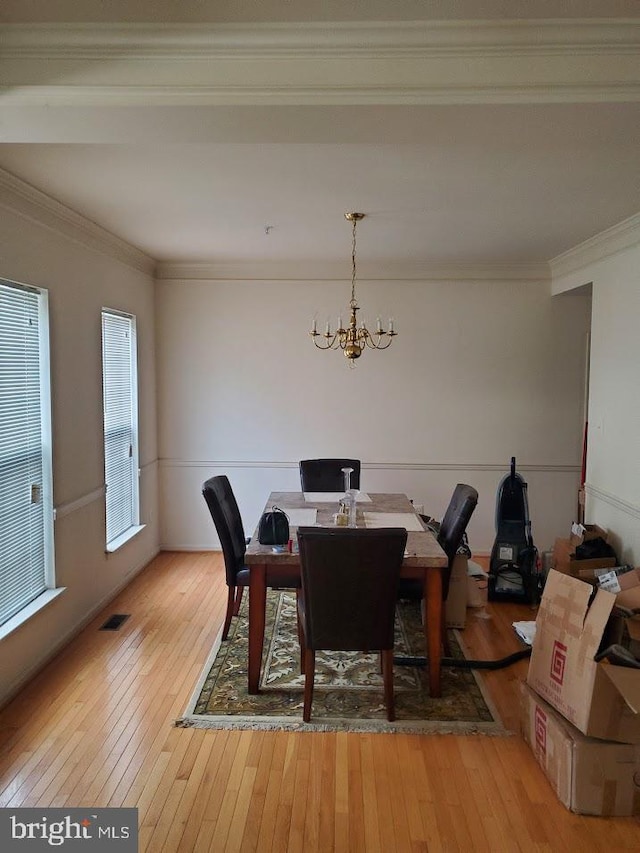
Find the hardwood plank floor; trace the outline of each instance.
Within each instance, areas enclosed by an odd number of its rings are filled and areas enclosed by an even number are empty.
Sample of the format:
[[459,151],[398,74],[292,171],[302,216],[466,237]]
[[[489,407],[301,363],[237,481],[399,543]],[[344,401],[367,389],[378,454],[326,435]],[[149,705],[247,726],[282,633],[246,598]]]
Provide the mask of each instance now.
[[[573,815],[560,804],[518,732],[520,685],[527,672],[526,660],[502,670],[483,672],[483,679],[512,737],[385,735],[366,734],[209,731],[173,728],[172,722],[180,716],[222,622],[226,596],[221,554],[162,553],[0,713],[0,806],[133,806],[139,809],[140,851],[186,853],[194,851],[380,851],[462,851],[557,851],[561,853],[640,849],[640,819],[600,818]],[[471,657],[498,658],[520,648],[511,628],[513,620],[536,618],[529,606],[503,603],[469,611],[463,639]],[[98,631],[109,614],[131,614],[119,632]]]

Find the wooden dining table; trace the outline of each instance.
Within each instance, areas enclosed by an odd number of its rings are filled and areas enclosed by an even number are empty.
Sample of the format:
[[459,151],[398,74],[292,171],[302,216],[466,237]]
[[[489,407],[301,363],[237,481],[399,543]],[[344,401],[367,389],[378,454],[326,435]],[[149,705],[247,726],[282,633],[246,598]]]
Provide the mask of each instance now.
[[[400,577],[423,580],[425,603],[424,631],[428,663],[429,694],[435,698],[441,695],[441,636],[443,612],[442,589],[442,574],[448,564],[447,557],[432,533],[428,531],[406,495],[384,493],[362,494],[370,500],[357,500],[357,527],[383,526],[407,528],[407,544]],[[256,529],[247,548],[245,562],[250,569],[249,614],[248,690],[250,694],[258,694],[265,631],[266,595],[272,573],[276,570],[281,585],[283,576],[294,586],[300,583],[300,560],[297,551],[275,551],[271,545],[260,545]],[[312,526],[335,527],[334,516],[338,509],[338,496],[313,494],[298,492],[271,492],[265,506],[266,511],[276,506],[289,513],[292,520],[306,516],[314,519]],[[296,526],[292,524],[289,529],[292,540],[296,539]],[[307,521],[299,526],[309,526]]]

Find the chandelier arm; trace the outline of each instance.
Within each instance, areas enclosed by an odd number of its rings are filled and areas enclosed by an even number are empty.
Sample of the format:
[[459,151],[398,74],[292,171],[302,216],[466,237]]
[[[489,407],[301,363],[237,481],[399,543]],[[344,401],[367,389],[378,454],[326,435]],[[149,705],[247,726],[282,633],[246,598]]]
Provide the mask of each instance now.
[[[386,349],[391,345],[393,337],[397,336],[398,333],[394,331],[377,331],[373,334],[367,331],[367,335],[363,336],[370,348],[382,350]],[[375,334],[377,340],[374,340],[374,334]]]
[[[332,336],[322,335],[317,332],[309,332],[310,335],[316,348],[323,350],[336,349],[340,344],[339,335],[335,332]],[[327,341],[325,345],[318,343],[317,338],[323,338]]]
[[381,342],[381,338],[380,337],[377,343],[373,345],[373,348],[379,350],[383,350],[388,349],[392,342],[392,338],[388,338],[390,339],[385,343],[384,344]]

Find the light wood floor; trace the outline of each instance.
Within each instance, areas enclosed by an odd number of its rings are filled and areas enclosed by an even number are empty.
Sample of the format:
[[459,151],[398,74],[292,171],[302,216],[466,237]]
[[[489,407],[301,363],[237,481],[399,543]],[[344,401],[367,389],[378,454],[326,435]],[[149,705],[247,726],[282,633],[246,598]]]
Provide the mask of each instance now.
[[[524,851],[599,851],[640,850],[640,820],[579,817],[567,811],[557,800],[521,737],[383,735],[334,733],[232,732],[173,728],[172,721],[180,716],[221,624],[226,593],[220,554],[162,554],[0,713],[0,806],[133,806],[139,809],[140,851],[343,851],[430,851]],[[518,649],[510,622],[535,617],[527,606],[502,603],[488,607],[491,619],[483,619],[470,610],[464,640],[473,657],[498,657]],[[519,685],[526,672],[526,661],[484,676],[507,727],[517,732]],[[109,614],[121,612],[132,615],[118,632],[97,631]]]

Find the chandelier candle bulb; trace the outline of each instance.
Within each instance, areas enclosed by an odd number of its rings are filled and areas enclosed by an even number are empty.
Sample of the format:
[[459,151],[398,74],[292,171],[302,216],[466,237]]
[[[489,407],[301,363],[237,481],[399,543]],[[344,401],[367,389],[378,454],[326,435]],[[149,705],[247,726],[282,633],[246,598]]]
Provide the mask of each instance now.
[[393,318],[389,318],[389,333],[393,333],[394,331],[394,322]]
[[381,321],[380,317],[378,317],[377,320],[377,332],[379,335],[383,333]]

